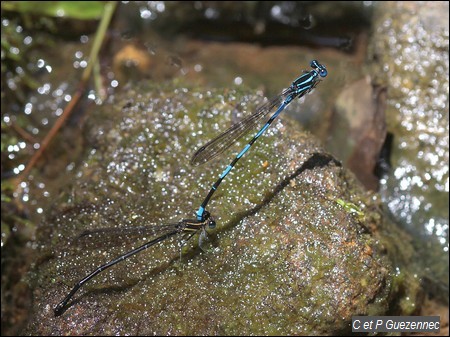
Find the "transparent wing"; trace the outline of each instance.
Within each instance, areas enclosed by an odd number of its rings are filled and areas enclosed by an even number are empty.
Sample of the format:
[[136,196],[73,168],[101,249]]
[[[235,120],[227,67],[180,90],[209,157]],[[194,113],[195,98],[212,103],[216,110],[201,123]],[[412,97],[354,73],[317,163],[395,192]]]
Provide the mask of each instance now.
[[291,92],[291,88],[288,88],[280,94],[258,107],[255,113],[246,117],[201,147],[195,152],[190,161],[191,165],[196,166],[201,165],[216,157],[228,149],[233,144],[240,139],[251,130],[266,116],[277,106],[279,106]]
[[114,237],[125,236],[143,236],[148,235],[155,236],[178,229],[181,232],[184,226],[182,221],[178,223],[159,225],[132,226],[126,227],[113,227],[103,228],[92,230],[87,230],[81,233],[78,237],[79,238],[91,237],[98,240],[113,239]]

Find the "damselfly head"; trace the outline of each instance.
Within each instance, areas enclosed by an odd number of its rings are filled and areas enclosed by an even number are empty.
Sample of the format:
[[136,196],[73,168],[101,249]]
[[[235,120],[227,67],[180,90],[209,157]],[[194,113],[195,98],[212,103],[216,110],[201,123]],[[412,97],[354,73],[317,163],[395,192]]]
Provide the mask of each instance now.
[[213,221],[212,217],[209,222],[208,227],[210,229],[214,229],[216,227],[216,223],[214,219]]
[[325,66],[321,64],[316,60],[312,60],[310,64],[311,67],[316,70],[321,77],[326,77],[328,73]]
[[205,223],[207,223],[208,227],[208,228],[212,229],[216,227],[216,223],[214,219],[210,214],[209,212],[205,210],[203,217]]

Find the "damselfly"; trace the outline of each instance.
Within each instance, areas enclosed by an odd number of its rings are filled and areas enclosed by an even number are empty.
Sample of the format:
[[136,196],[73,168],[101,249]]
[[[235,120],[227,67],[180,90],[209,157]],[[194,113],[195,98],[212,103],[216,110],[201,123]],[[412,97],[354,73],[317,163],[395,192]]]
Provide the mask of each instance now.
[[[196,219],[184,219],[177,223],[152,227],[153,234],[159,232],[160,236],[112,260],[111,261],[100,266],[78,282],[77,282],[69,293],[54,309],[55,316],[59,316],[64,312],[69,301],[81,287],[101,272],[130,257],[152,246],[178,234],[187,234],[188,236],[187,240],[200,231],[204,231],[207,227],[211,228],[215,227],[215,222],[208,212],[205,212],[204,218],[200,221]],[[112,229],[100,229],[100,230],[81,233],[81,235],[108,233]],[[147,231],[150,227],[146,226],[145,228]],[[134,231],[140,228],[133,228]]]
[[[197,219],[184,219],[177,223],[155,227],[152,234],[156,235],[156,231],[160,232],[160,236],[100,266],[78,282],[77,282],[69,293],[54,309],[55,316],[59,316],[64,312],[69,301],[81,287],[101,272],[130,257],[152,246],[178,234],[185,234],[189,235],[188,239],[195,234],[208,228],[214,228],[216,224],[214,220],[206,209],[207,204],[222,181],[235,165],[240,158],[245,154],[256,140],[264,133],[274,120],[295,98],[303,96],[314,88],[322,78],[327,76],[327,70],[324,66],[313,60],[311,63],[312,70],[300,76],[292,83],[290,87],[271,100],[259,107],[255,113],[232,126],[226,131],[203,146],[195,153],[191,161],[192,165],[197,165],[205,163],[223,152],[250,130],[261,120],[277,107],[276,110],[266,123],[256,134],[252,139],[227,167],[221,174],[211,189],[196,213]],[[110,230],[104,230],[96,230],[97,234],[106,233]]]
[[276,110],[264,125],[243,149],[225,169],[220,175],[218,180],[214,184],[198,210],[196,214],[199,221],[203,219],[207,204],[221,183],[238,161],[250,148],[253,144],[269,127],[276,118],[295,98],[303,96],[309,92],[319,83],[320,79],[326,77],[328,73],[324,65],[313,59],[310,64],[313,69],[297,78],[290,86],[278,95],[259,107],[254,113],[235,124],[197,150],[191,160],[191,164],[195,166],[203,164],[216,157],[230,147],[235,142],[256,126],[256,124],[276,108]]

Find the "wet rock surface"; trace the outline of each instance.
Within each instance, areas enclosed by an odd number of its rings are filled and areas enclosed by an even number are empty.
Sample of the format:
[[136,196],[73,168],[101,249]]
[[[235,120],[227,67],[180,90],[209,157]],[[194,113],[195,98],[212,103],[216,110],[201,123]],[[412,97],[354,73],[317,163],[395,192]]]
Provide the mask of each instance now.
[[390,2],[377,8],[374,23],[375,27],[370,49],[372,72],[375,82],[386,87],[388,97],[386,115],[387,130],[392,136],[391,169],[381,182],[381,192],[385,203],[396,222],[400,224],[416,238],[414,244],[417,250],[416,269],[424,278],[430,292],[448,304],[449,272],[448,236],[449,232],[448,214],[449,194],[449,108],[448,104],[449,84],[449,13],[449,2],[432,2],[428,3],[408,2]]
[[82,231],[108,227],[156,225],[176,222],[183,218],[193,218],[193,214],[225,166],[243,145],[244,141],[221,159],[196,168],[189,167],[189,159],[194,150],[229,125],[233,115],[250,112],[263,99],[234,89],[209,91],[184,86],[180,83],[158,86],[145,83],[128,90],[100,109],[91,119],[88,137],[94,145],[75,171],[76,179],[72,187],[56,198],[54,215],[41,226],[38,233],[39,255],[34,270],[29,277],[34,299],[33,313],[25,333],[42,335],[81,334],[129,334],[136,335],[165,334],[195,335],[202,334],[330,334],[350,330],[351,315],[386,314],[393,298],[404,296],[413,300],[416,296],[405,283],[415,283],[401,268],[395,271],[389,256],[389,239],[377,198],[363,189],[338,161],[326,154],[313,137],[300,131],[298,125],[283,116],[236,166],[217,191],[208,208],[217,221],[217,227],[200,240],[196,236],[186,243],[177,238],[169,239],[103,272],[79,291],[62,316],[54,317],[53,309],[65,296],[75,283],[97,267],[130,249],[151,240],[149,236],[133,237],[125,233],[119,237],[77,238]]

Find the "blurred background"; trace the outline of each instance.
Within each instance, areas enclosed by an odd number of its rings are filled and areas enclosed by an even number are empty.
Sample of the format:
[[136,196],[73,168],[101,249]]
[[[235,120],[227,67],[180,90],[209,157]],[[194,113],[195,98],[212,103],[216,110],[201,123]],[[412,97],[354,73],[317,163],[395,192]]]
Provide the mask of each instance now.
[[2,1],[1,6],[1,116],[2,280],[1,284],[2,335],[19,335],[28,318],[32,299],[26,275],[35,262],[36,234],[40,224],[52,210],[52,202],[76,178],[74,171],[92,146],[86,139],[83,127],[98,107],[108,102],[115,95],[144,80],[157,84],[177,80],[204,88],[221,89],[244,87],[268,97],[278,93],[309,67],[309,60],[316,59],[327,66],[329,75],[308,99],[308,108],[287,113],[322,142],[329,151],[354,173],[366,189],[381,194],[384,209],[393,222],[409,234],[415,251],[410,261],[421,278],[424,298],[416,314],[448,316],[448,144],[449,111],[448,106],[448,57],[449,13],[448,2],[402,2],[252,1],[230,2],[211,1],[87,2],[24,2]]

